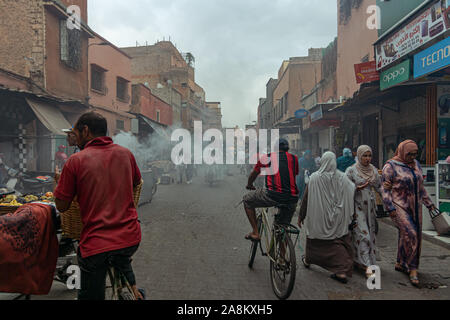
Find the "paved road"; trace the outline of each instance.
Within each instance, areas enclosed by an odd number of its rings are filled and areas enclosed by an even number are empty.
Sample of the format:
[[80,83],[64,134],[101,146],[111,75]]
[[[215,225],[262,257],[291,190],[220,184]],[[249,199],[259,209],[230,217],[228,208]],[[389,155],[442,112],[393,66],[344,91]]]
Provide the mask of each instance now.
[[[142,223],[143,237],[142,242],[133,262],[134,269],[140,286],[145,288],[150,299],[157,300],[190,300],[194,299],[219,300],[248,300],[253,299],[270,300],[275,299],[270,283],[268,260],[258,255],[253,270],[246,267],[250,243],[243,238],[250,228],[242,206],[235,208],[245,191],[246,177],[237,175],[226,177],[224,181],[212,187],[207,186],[201,177],[196,177],[192,185],[160,185],[152,203],[140,208],[139,213]],[[367,289],[364,275],[356,272],[348,284],[343,285],[330,279],[327,271],[315,266],[308,270],[304,268],[299,259],[304,248],[305,236],[301,236],[300,246],[296,247],[298,269],[296,283],[291,299],[450,299],[450,250],[425,241],[423,245],[420,277],[422,282],[442,286],[441,289],[415,288],[410,285],[407,276],[394,271],[393,266],[396,254],[397,238],[397,231],[390,225],[381,222],[378,241],[381,254],[379,263],[382,277],[382,290],[371,291]],[[50,295],[46,297],[33,297],[33,299],[75,299],[75,293],[66,289],[63,285],[56,283]]]

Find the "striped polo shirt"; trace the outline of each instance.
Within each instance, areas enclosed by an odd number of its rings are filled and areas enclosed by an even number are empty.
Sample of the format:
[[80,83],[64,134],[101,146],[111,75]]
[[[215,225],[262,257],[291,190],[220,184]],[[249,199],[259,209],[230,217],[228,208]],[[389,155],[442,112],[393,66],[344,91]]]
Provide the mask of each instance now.
[[266,190],[269,196],[275,201],[282,203],[292,203],[298,201],[299,193],[296,183],[296,177],[299,173],[298,161],[298,157],[288,152],[281,151],[277,154],[271,153],[267,155],[262,155],[259,160],[254,169],[256,172],[260,173],[264,170],[266,177]]

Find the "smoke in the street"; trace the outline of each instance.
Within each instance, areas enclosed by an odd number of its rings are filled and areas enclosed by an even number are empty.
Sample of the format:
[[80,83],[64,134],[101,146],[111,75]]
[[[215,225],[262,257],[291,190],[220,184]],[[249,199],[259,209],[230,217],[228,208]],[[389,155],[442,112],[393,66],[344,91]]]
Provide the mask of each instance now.
[[150,135],[144,138],[140,139],[131,133],[127,132],[122,132],[113,137],[113,142],[128,149],[132,152],[135,157],[140,169],[146,169],[148,163],[153,161],[166,160],[170,160],[171,143],[168,137],[165,136],[164,133]]

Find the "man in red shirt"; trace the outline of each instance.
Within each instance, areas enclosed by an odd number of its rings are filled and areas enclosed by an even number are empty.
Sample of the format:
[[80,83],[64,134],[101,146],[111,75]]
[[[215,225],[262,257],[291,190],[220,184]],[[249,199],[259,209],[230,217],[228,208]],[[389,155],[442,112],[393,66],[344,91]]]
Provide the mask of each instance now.
[[80,208],[83,226],[78,253],[78,261],[81,271],[81,288],[78,293],[78,300],[105,300],[105,280],[108,261],[124,273],[138,298],[142,298],[136,286],[136,282],[131,265],[131,257],[136,251],[141,240],[141,230],[136,209],[133,200],[133,188],[141,182],[141,174],[134,157],[129,150],[113,143],[111,138],[106,136],[107,130],[107,123],[105,118],[96,112],[89,112],[81,116],[74,127],[74,133],[81,151],[71,156],[67,161],[60,176],[57,188],[54,193],[57,209],[61,212],[67,211],[76,195]]
[[255,190],[254,183],[256,179],[261,173],[262,168],[268,168],[268,175],[266,175],[266,189],[261,189],[251,192],[244,196],[243,201],[245,210],[253,231],[244,237],[248,240],[257,241],[261,240],[258,232],[255,208],[274,207],[281,204],[286,206],[281,211],[280,215],[276,217],[276,223],[289,224],[295,211],[299,196],[299,191],[296,184],[296,177],[299,173],[298,162],[298,157],[288,152],[289,146],[288,141],[284,139],[279,139],[279,154],[270,154],[262,157],[255,166],[248,179],[247,190]]

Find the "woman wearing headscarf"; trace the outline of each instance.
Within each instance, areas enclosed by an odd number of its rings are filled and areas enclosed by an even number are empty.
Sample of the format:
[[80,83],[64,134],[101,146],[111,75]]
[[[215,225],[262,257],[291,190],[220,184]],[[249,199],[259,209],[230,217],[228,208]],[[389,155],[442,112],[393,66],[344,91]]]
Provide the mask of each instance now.
[[[384,182],[382,190],[383,200],[386,209],[389,213],[392,220],[399,231],[397,262],[395,266],[395,270],[409,274],[411,283],[415,286],[419,286],[418,271],[421,251],[422,231],[422,204],[432,211],[435,207],[424,187],[422,170],[420,164],[416,159],[419,149],[416,143],[411,140],[406,140],[399,145],[394,157],[385,164],[382,177]],[[387,183],[392,186],[387,188],[385,183]]]
[[302,201],[298,223],[300,227],[305,220],[307,238],[306,249],[306,254],[302,259],[305,267],[309,268],[310,264],[318,265],[333,273],[331,277],[343,283],[347,283],[347,277],[352,277],[353,263],[353,250],[350,229],[354,212],[354,205],[355,185],[344,173],[337,171],[336,156],[331,152],[327,152],[322,155],[320,169],[311,176]]
[[345,172],[347,168],[355,164],[355,160],[353,156],[352,150],[348,148],[345,148],[343,151],[343,156],[339,157],[337,160],[337,169],[341,171],[341,172]]
[[317,169],[315,161],[310,150],[306,150],[304,154],[299,160],[299,174],[296,179],[297,179],[297,186],[299,190],[299,195],[300,199],[302,197],[305,190],[306,185],[305,176],[305,172],[308,171],[310,175],[316,171]]
[[361,188],[355,194],[355,207],[356,225],[353,231],[353,244],[355,251],[355,255],[354,259],[357,266],[364,269],[367,277],[373,274],[367,268],[376,264],[376,213],[377,209],[376,198],[376,192],[381,193],[381,178],[376,168],[371,164],[372,156],[372,149],[366,145],[362,145],[357,150],[357,162],[346,170],[346,174],[351,181]]

